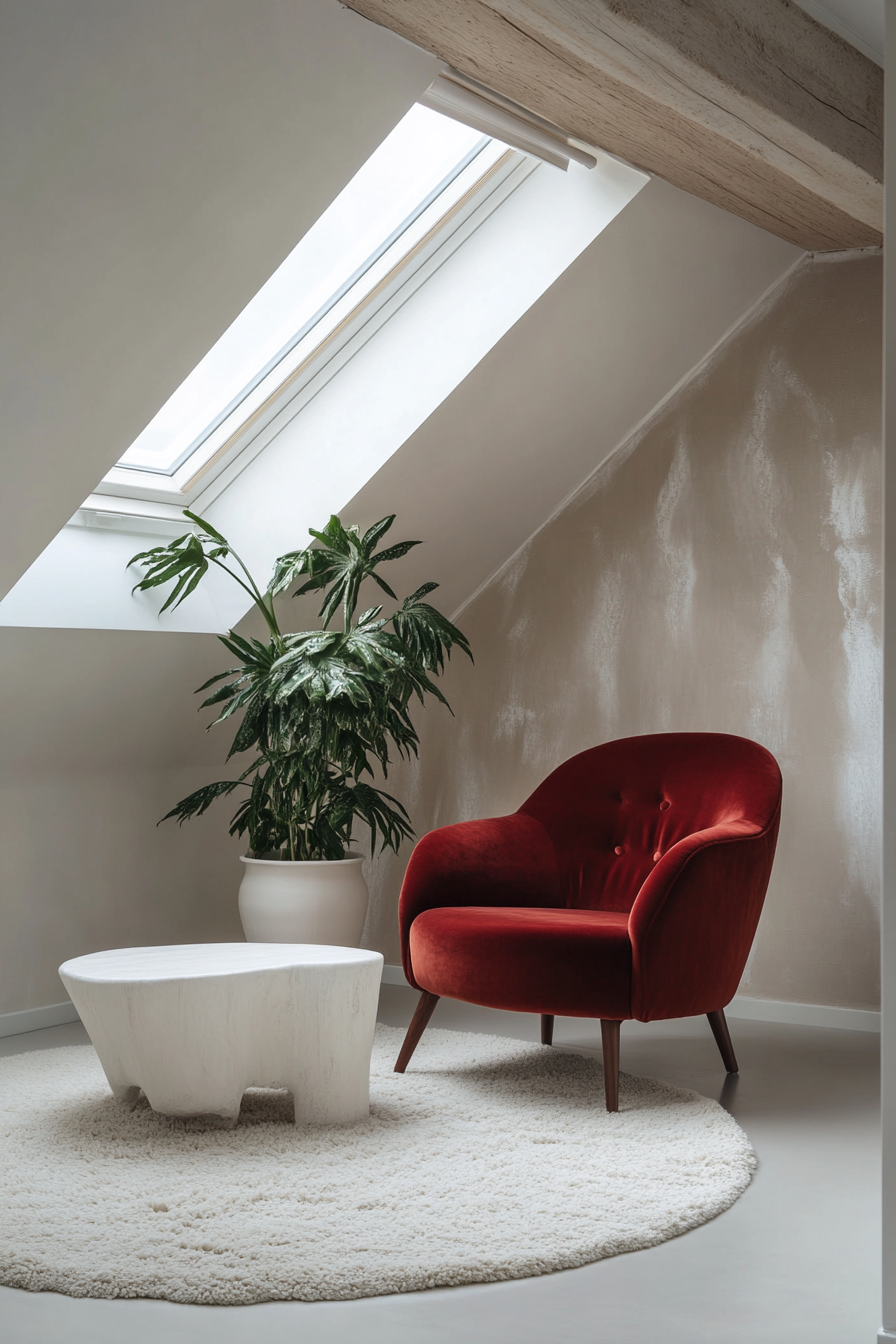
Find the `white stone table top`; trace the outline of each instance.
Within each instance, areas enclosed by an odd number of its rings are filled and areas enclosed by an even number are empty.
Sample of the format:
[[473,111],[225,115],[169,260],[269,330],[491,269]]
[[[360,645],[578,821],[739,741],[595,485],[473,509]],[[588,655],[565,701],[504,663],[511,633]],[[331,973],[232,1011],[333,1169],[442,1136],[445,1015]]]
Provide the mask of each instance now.
[[71,959],[60,966],[59,972],[79,981],[107,983],[137,983],[219,976],[288,968],[359,965],[383,962],[382,953],[349,947],[311,944],[256,943],[213,943],[130,948],[104,951]]

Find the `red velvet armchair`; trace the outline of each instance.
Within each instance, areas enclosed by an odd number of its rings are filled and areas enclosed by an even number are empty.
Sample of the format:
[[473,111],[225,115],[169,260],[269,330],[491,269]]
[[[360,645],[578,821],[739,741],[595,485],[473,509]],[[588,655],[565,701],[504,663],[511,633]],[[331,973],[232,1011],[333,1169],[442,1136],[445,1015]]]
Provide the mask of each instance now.
[[403,1073],[440,997],[541,1015],[543,1044],[551,1044],[555,1014],[601,1020],[607,1110],[617,1110],[620,1024],[629,1018],[644,1021],[707,1014],[727,1071],[738,1071],[723,1011],[736,991],[755,934],[772,867],[780,816],[781,775],[774,757],[760,745],[740,737],[706,733],[671,733],[616,740],[577,754],[554,771],[513,815],[447,826],[424,835],[412,854],[400,897],[399,920],[404,972],[422,995],[395,1068]]

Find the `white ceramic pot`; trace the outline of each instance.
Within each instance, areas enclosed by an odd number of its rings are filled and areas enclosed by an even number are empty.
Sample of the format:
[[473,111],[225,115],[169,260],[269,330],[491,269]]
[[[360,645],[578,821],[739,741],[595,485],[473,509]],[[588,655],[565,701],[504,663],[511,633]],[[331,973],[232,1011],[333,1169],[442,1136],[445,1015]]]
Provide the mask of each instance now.
[[239,893],[239,911],[247,942],[305,943],[355,947],[360,945],[368,904],[368,891],[362,870],[363,856],[349,851],[343,860],[290,861],[242,858],[245,869]]

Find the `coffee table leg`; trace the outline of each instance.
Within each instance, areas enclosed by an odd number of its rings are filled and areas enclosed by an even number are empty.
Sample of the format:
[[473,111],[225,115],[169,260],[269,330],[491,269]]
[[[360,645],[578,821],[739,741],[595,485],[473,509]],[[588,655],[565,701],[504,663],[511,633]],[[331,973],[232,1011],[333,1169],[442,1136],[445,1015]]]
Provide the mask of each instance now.
[[132,1103],[141,1090],[138,1084],[115,1077],[104,1067],[104,1071],[115,1099],[123,1103]]
[[242,1101],[244,1065],[235,1052],[251,1058],[251,1049],[234,1052],[230,1033],[221,1031],[220,1022],[228,1003],[226,982],[211,976],[192,981],[146,982],[124,985],[84,985],[72,981],[69,992],[90,1036],[114,1096],[121,1101],[131,1100],[134,1087],[141,1087],[153,1111],[174,1117],[217,1116],[232,1123],[238,1118]]
[[381,970],[380,965],[344,966],[305,968],[293,979],[295,1014],[292,1024],[294,1045],[286,1082],[294,1098],[295,1124],[331,1124],[350,1123],[368,1117],[370,1060],[376,1017]]

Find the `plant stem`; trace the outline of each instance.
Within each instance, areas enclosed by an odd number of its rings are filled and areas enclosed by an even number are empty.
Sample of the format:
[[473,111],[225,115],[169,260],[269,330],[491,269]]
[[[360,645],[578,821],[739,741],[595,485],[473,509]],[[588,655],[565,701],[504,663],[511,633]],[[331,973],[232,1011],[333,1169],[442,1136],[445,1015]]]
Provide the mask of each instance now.
[[[213,562],[225,572],[247,592],[261,612],[271,635],[282,644],[282,635],[273,608],[273,598],[269,593],[263,596],[254,581],[249,571],[236,552],[231,549],[230,553],[240,566],[249,579],[248,585],[219,559],[213,558]],[[269,599],[270,604],[266,601],[265,596]]]

